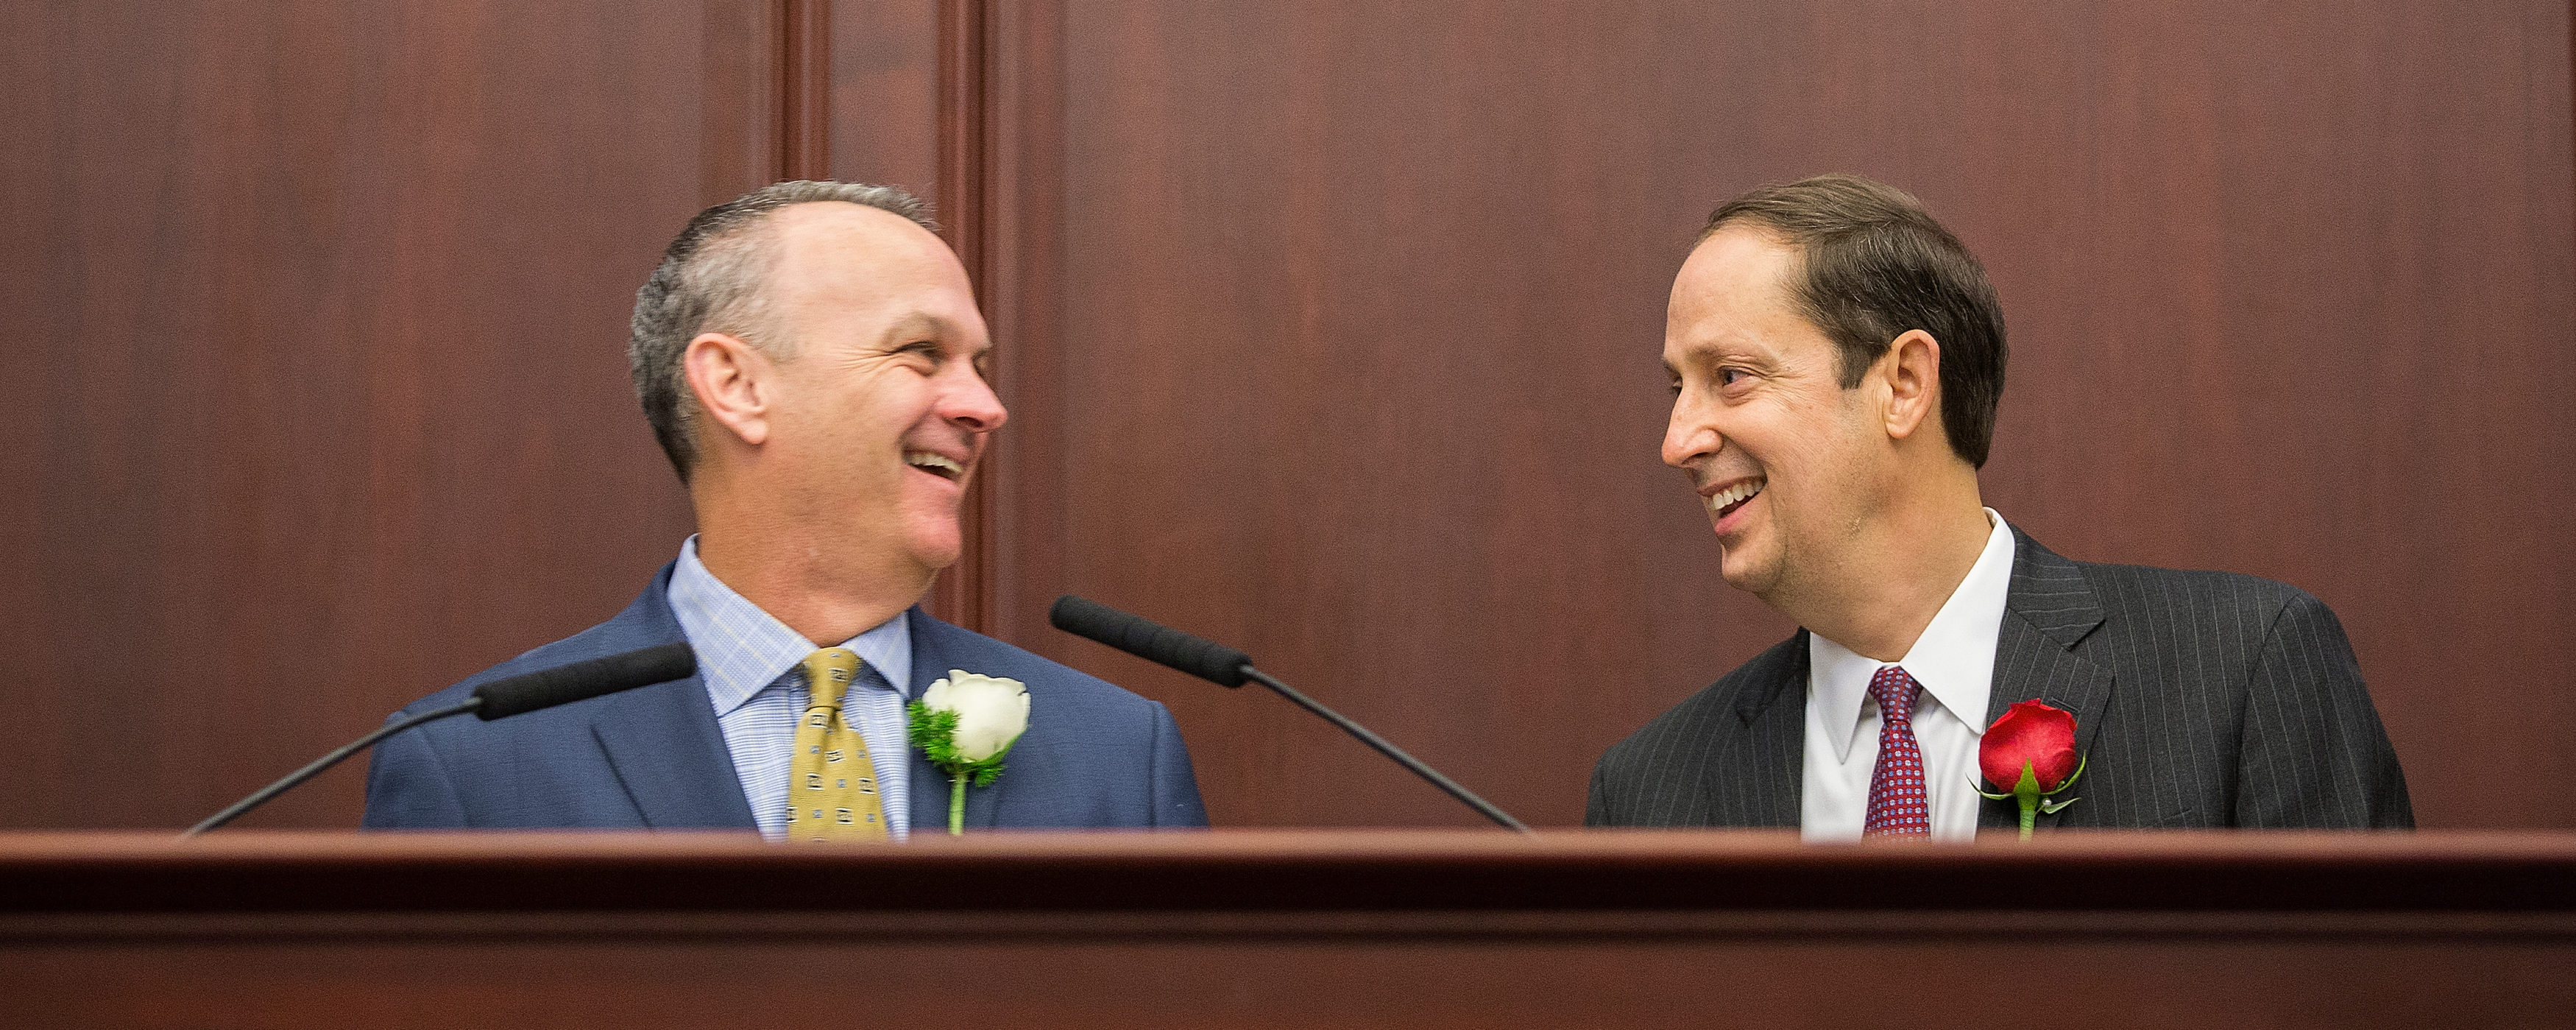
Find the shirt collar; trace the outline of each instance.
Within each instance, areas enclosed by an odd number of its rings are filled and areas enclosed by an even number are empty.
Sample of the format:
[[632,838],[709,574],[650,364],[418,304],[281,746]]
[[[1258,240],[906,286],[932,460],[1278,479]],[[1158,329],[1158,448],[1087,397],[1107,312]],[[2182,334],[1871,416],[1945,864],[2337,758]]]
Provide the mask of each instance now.
[[[1986,508],[1991,533],[1980,556],[1907,653],[1897,664],[1979,737],[1986,724],[1997,640],[2008,595],[2016,545],[2011,529],[1994,509]],[[1885,665],[1810,631],[1810,688],[1838,758],[1847,760],[1857,732],[1870,680]]]
[[[818,647],[718,580],[700,561],[695,534],[683,544],[666,596],[697,657],[710,700],[719,716],[734,710],[799,664]],[[855,651],[892,688],[908,697],[912,655],[906,614],[902,613],[838,645]]]

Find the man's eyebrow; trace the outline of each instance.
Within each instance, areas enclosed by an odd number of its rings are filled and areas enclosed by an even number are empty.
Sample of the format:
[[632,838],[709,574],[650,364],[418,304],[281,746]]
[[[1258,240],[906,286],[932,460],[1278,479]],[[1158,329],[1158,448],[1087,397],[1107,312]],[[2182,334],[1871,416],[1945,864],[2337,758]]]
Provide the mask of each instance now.
[[[1764,367],[1776,366],[1778,360],[1770,351],[1758,345],[1730,339],[1712,341],[1689,348],[1681,356],[1685,363],[1695,366],[1711,366],[1721,363],[1741,363]],[[1667,359],[1667,367],[1672,368],[1671,361]]]
[[942,340],[954,335],[952,326],[944,320],[924,312],[915,311],[899,318],[888,328],[884,342],[891,346],[923,339]]

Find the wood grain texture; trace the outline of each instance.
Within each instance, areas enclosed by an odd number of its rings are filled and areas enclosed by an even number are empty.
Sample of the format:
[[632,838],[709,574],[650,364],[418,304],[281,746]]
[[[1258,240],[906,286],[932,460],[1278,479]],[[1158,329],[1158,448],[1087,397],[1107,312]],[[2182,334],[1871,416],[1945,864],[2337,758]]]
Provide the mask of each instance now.
[[830,146],[832,138],[830,115],[836,66],[830,54],[836,27],[829,0],[782,0],[779,10],[777,77],[780,89],[781,116],[778,135],[779,167],[773,178],[780,180],[805,180],[831,178]]
[[946,223],[953,212],[941,178],[941,11],[945,5],[938,0],[836,0],[831,6],[831,100],[829,114],[831,177],[842,180],[899,186],[933,204]]
[[[832,178],[899,186],[932,203],[942,235],[957,254],[981,294],[992,273],[985,228],[986,140],[991,133],[984,96],[991,69],[983,38],[991,15],[981,0],[843,0],[832,8]],[[924,604],[937,618],[978,630],[989,624],[993,575],[992,463],[988,461],[966,490],[961,512],[962,554],[937,580]],[[997,335],[996,366],[1008,363],[1013,349]]]
[[[774,4],[662,3],[642,12],[501,1],[467,6],[315,3],[280,5],[66,3],[13,8],[0,45],[10,59],[6,188],[15,217],[0,253],[0,299],[19,327],[0,367],[22,391],[0,416],[0,472],[13,486],[0,501],[0,619],[8,656],[0,691],[0,826],[180,826],[375,725],[391,710],[474,670],[615,614],[690,531],[687,504],[635,407],[623,357],[633,293],[678,225],[701,207],[768,180],[775,160],[775,45]],[[363,763],[352,763],[248,819],[251,824],[355,826]]]
[[[605,931],[574,941],[533,939],[512,928],[497,933],[229,940],[98,939],[40,951],[0,947],[2,1010],[33,1026],[173,1030],[229,1025],[327,1030],[565,1024],[687,1028],[735,1024],[812,988],[812,970],[903,970],[871,981],[866,1003],[874,1017],[908,1022],[1077,1028],[1388,1028],[1398,1030],[1688,1025],[1991,1027],[1994,953],[2035,942],[2029,935],[1937,935],[1895,940],[1757,933],[1711,939],[1606,936],[1526,942],[1428,934],[1409,939],[1313,940],[1160,936],[922,941],[900,936],[791,936],[775,941],[741,931],[674,939]],[[2224,936],[2187,942],[2066,935],[2035,939],[2065,971],[2049,979],[2049,1013],[2087,1027],[2156,1029],[2177,1025],[2254,1030],[2554,1025],[2575,1002],[2562,971],[2576,950],[2556,941],[2509,946],[2439,939]],[[1930,991],[1852,990],[1845,969],[1900,968]],[[208,999],[181,1008],[166,998]]]
[[[1691,1024],[1992,1026],[1998,954],[2045,950],[2049,1012],[2085,1026],[2321,1027],[2551,1024],[2576,1000],[2563,968],[2576,953],[2576,858],[2567,835],[2056,835],[2028,845],[1802,847],[1787,833],[1220,832],[1175,834],[998,834],[895,848],[776,847],[739,835],[233,835],[188,842],[95,835],[0,835],[0,976],[0,1019],[13,1025],[355,1027],[534,1025],[700,1026],[741,1021],[813,986],[812,968],[903,970],[867,980],[867,1009],[878,1022],[1091,1027],[1578,1027]],[[1906,969],[1902,990],[1855,989],[1854,969]],[[2048,892],[1994,892],[2040,876]]]
[[988,303],[1013,328],[994,632],[1166,701],[1178,715],[1220,824],[1465,824],[1475,817],[1275,698],[1229,693],[1053,633],[1042,620],[1054,595],[1072,591],[1226,641],[1534,823],[1576,822],[1590,765],[1604,746],[1787,632],[1782,620],[1720,584],[1703,515],[1654,453],[1667,403],[1656,361],[1668,281],[1708,209],[1750,186],[1828,170],[1856,171],[1914,190],[1986,260],[2005,302],[2015,353],[1986,491],[2003,515],[2073,558],[2237,570],[2292,582],[2325,598],[2348,626],[2427,826],[2571,827],[2576,811],[2540,785],[2576,775],[2557,734],[2576,714],[2555,644],[2576,629],[2576,570],[2558,530],[2576,495],[2576,437],[2556,415],[2556,385],[2576,372],[2568,5],[2225,5],[2126,10],[2079,5],[1709,4],[1229,5],[1105,2],[1011,5],[997,31],[997,268]]
[[[2576,835],[2562,833],[2182,832],[2071,830],[2021,842],[2007,829],[1959,845],[1885,841],[1813,847],[1788,830],[1574,830],[1522,834],[1489,830],[996,832],[924,837],[909,846],[780,847],[747,832],[423,832],[382,835],[250,830],[191,839],[134,832],[0,832],[0,933],[40,933],[45,919],[189,913],[247,917],[317,914],[542,916],[572,913],[882,916],[937,925],[936,913],[1055,918],[1080,912],[1141,917],[1367,915],[1388,920],[1481,913],[1637,915],[1666,920],[1681,914],[1982,914],[2026,921],[2052,914],[2236,917],[2447,915],[2576,917]],[[2047,891],[1996,891],[1995,885],[2040,877]],[[818,895],[815,880],[845,884]]]
[[[1574,823],[1599,750],[1789,629],[1717,580],[1703,518],[1653,450],[1666,405],[1655,357],[1669,277],[1708,208],[1750,185],[1841,168],[1914,189],[1985,258],[2002,291],[2017,351],[1986,489],[2005,515],[2073,558],[2233,569],[2292,581],[2331,602],[2351,632],[2428,826],[2571,827],[2576,809],[2535,788],[2576,774],[2555,733],[2576,711],[2554,644],[2576,627],[2576,576],[2557,530],[2576,493],[2553,386],[2575,372],[2576,214],[2567,5],[2189,5],[2137,11],[2019,2],[1930,11],[1896,4],[1270,5],[948,0],[677,0],[606,12],[513,2],[431,10],[385,4],[19,6],[6,15],[0,177],[19,216],[0,241],[0,296],[22,328],[0,363],[23,395],[1,415],[0,571],[0,783],[0,826],[180,826],[450,679],[611,614],[673,550],[689,518],[627,391],[621,351],[630,293],[681,219],[787,168],[907,185],[941,203],[993,322],[1012,422],[993,452],[973,587],[942,583],[939,610],[1170,703],[1190,738],[1214,817],[1242,825],[1469,823],[1474,817],[1273,697],[1229,693],[1059,636],[1042,621],[1055,594],[1074,591],[1228,641],[1533,822]],[[252,819],[270,825],[350,825],[359,793],[344,770]],[[828,111],[786,63],[829,58]]]

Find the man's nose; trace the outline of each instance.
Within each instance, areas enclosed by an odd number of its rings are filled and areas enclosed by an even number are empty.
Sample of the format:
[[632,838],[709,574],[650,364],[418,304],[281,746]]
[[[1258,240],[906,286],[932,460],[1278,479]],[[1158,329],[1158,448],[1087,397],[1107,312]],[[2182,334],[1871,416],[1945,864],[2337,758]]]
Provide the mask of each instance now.
[[983,376],[971,367],[960,363],[951,374],[953,381],[943,395],[938,412],[942,418],[972,432],[988,432],[999,428],[1008,418],[1007,412]]
[[1661,457],[1666,464],[1678,468],[1686,468],[1696,461],[1718,452],[1724,446],[1724,438],[1714,429],[1693,419],[1686,418],[1682,409],[1677,405],[1667,429],[1661,448]]

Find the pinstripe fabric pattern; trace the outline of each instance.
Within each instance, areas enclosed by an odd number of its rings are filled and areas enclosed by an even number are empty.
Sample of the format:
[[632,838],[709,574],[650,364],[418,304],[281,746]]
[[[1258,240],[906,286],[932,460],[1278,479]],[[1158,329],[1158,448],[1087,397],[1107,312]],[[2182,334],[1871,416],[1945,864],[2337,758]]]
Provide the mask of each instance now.
[[[2013,580],[1998,640],[1990,712],[2036,698],[2074,713],[2087,764],[2079,803],[2040,819],[2040,827],[2291,828],[2412,827],[2413,819],[2403,777],[2340,623],[2320,600],[2291,586],[2237,574],[2081,563],[2060,557],[2018,530]],[[1658,717],[1606,753],[1595,768],[1586,818],[1589,826],[1797,826],[1806,646],[1804,630]],[[2017,817],[2010,801],[1985,803],[1980,826],[2010,828]]]
[[[788,789],[796,726],[811,697],[801,663],[817,647],[712,576],[700,561],[692,535],[673,569],[667,600],[695,652],[722,733],[759,831],[770,840],[784,840]],[[875,766],[890,838],[901,841],[908,836],[909,760],[904,691],[894,684],[909,682],[911,643],[904,615],[900,615],[840,645],[857,652],[866,664],[844,701],[843,719],[861,732]]]

